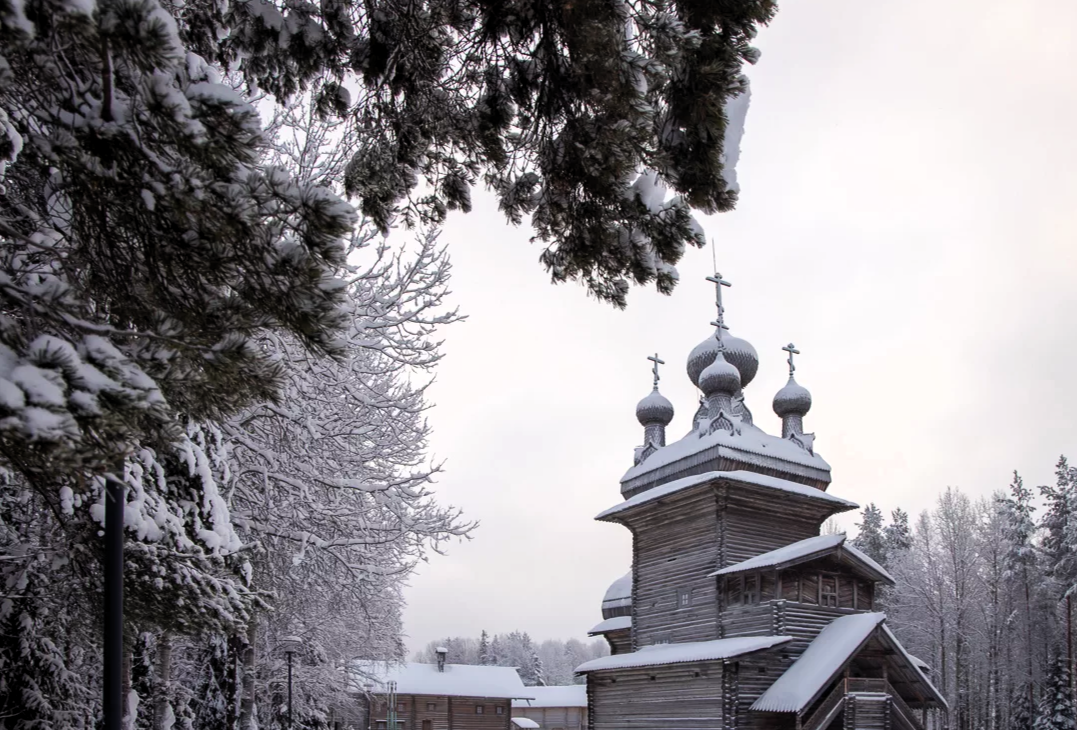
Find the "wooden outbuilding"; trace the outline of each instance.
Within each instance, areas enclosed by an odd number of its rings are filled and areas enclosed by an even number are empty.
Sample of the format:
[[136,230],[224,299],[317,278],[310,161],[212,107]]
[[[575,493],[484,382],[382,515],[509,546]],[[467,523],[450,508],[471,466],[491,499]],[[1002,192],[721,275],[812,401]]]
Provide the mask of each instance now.
[[536,723],[535,728],[542,730],[588,730],[587,709],[587,693],[585,684],[562,686],[543,686],[529,687],[528,692],[534,695],[533,699],[512,700],[512,712],[514,720],[526,718]]

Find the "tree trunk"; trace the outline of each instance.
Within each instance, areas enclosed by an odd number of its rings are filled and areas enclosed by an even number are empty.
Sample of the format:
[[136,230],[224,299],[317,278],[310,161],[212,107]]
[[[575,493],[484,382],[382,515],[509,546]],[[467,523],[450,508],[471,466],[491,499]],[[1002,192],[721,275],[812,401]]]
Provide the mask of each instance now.
[[172,637],[170,631],[164,631],[159,638],[157,647],[158,679],[159,683],[154,716],[154,730],[169,730],[171,724],[166,725],[166,716],[171,715],[169,711],[172,698],[171,683]]
[[242,686],[239,725],[240,730],[255,730],[256,726],[254,714],[255,710],[255,687],[257,624],[257,614],[253,613],[249,622],[247,630],[247,641],[242,653]]
[[121,681],[123,710],[122,727],[126,730],[133,730],[137,720],[137,700],[132,703],[132,653],[130,648],[125,642],[121,667]]

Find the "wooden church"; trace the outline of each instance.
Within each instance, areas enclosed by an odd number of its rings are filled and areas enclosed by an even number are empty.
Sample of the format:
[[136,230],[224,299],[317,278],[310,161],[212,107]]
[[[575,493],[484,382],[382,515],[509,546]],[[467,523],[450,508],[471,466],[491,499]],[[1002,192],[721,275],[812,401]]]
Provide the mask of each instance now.
[[729,284],[715,275],[718,312],[714,333],[689,354],[687,374],[703,395],[688,435],[667,445],[665,431],[674,416],[673,406],[658,390],[658,356],[653,357],[654,389],[636,407],[645,438],[621,484],[622,502],[599,514],[597,520],[619,523],[632,532],[632,571],[612,584],[602,606],[603,621],[590,632],[607,638],[613,654],[581,665],[576,672],[586,675],[589,719],[591,730],[708,730],[748,728],[763,730],[924,730],[942,725],[947,703],[927,677],[927,668],[903,648],[876,607],[876,586],[893,582],[887,571],[840,535],[820,535],[821,526],[832,515],[857,508],[856,504],[828,493],[830,467],[814,450],[814,435],[805,433],[803,421],[811,406],[811,394],[794,380],[794,346],[788,345],[789,381],[774,397],[773,408],[782,421],[781,437],[767,434],[754,424],[743,393],[756,374],[760,360],[751,344],[730,334],[723,320],[722,289]]

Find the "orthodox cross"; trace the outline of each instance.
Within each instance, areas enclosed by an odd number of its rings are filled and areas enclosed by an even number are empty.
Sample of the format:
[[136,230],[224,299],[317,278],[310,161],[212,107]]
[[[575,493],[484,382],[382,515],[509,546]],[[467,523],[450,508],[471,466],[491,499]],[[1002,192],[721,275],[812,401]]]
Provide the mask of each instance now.
[[658,365],[664,365],[666,362],[660,359],[657,353],[653,356],[648,356],[647,359],[653,362],[652,370],[653,374],[653,384],[655,389],[657,390],[660,377],[658,370]]
[[794,343],[790,343],[781,349],[784,351],[788,352],[788,357],[787,361],[789,365],[789,372],[791,378],[795,370],[795,367],[793,358],[794,354],[800,354],[800,350],[795,349]]
[[728,329],[724,324],[724,308],[722,300],[722,286],[731,287],[731,283],[723,279],[720,273],[716,272],[714,276],[707,276],[706,280],[715,284],[716,292],[717,322],[720,324],[714,325],[720,329]]

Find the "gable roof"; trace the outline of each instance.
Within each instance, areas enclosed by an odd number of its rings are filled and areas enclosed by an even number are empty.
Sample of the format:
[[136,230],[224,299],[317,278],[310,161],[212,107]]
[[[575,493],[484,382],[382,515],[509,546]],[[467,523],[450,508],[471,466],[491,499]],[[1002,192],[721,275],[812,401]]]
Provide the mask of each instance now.
[[390,682],[396,682],[396,693],[402,694],[494,698],[499,699],[534,698],[532,690],[524,686],[515,668],[510,667],[446,664],[443,671],[439,671],[436,664],[411,663],[390,663],[378,661],[355,661],[349,667],[354,685],[380,695],[388,692]]
[[592,628],[588,633],[589,637],[613,631],[631,628],[632,624],[632,620],[631,616],[617,616],[603,621]]
[[543,686],[529,687],[528,692],[534,695],[533,699],[513,700],[512,706],[522,708],[532,707],[537,708],[587,707],[586,684],[577,685],[555,686]]
[[777,712],[802,712],[868,640],[885,618],[884,613],[862,613],[839,617],[826,626],[801,655],[751,706],[751,710]]
[[596,520],[605,520],[632,508],[707,482],[724,479],[774,490],[828,504],[841,511],[858,508],[857,504],[829,494],[817,488],[783,479],[744,470],[734,471],[713,471],[691,476],[665,483],[642,492],[596,515]]
[[578,673],[633,667],[665,665],[679,663],[725,659],[771,648],[792,641],[791,636],[763,636],[759,637],[737,637],[707,641],[650,645],[633,652],[613,655],[596,659],[586,662],[574,670]]
[[884,568],[849,542],[844,533],[808,538],[756,556],[713,572],[710,576],[730,575],[767,568],[780,569],[808,562],[831,555],[837,555],[838,559],[874,580],[894,584],[894,580]]

